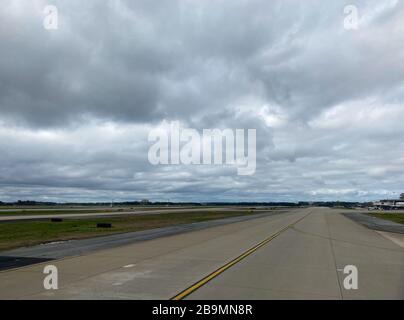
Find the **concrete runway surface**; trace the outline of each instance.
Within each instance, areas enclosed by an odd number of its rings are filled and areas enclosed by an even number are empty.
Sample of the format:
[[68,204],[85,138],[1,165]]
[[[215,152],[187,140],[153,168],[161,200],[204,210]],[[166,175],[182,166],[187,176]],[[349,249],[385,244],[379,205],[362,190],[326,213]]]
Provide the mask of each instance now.
[[[404,248],[380,234],[361,225],[331,209],[323,208],[310,208],[293,210],[277,215],[273,215],[140,242],[111,249],[100,250],[89,254],[41,263],[26,267],[0,272],[0,299],[169,299],[185,292],[184,299],[404,299]],[[43,269],[48,263],[57,266],[59,278],[59,290],[44,290],[43,285]],[[345,275],[341,270],[347,265],[355,265],[358,270],[359,289],[355,290],[346,290],[343,285]],[[205,277],[221,270],[209,281],[200,285]],[[230,263],[235,262],[228,268],[223,268]]]

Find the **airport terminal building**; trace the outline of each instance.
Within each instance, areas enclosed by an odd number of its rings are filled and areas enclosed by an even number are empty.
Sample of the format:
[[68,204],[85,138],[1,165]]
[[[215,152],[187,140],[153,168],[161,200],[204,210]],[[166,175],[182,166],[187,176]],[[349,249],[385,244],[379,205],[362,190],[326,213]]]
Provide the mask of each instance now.
[[404,209],[404,201],[403,199],[399,200],[394,200],[390,199],[388,200],[381,200],[373,202],[374,207],[378,208],[379,209],[389,210],[400,209]]

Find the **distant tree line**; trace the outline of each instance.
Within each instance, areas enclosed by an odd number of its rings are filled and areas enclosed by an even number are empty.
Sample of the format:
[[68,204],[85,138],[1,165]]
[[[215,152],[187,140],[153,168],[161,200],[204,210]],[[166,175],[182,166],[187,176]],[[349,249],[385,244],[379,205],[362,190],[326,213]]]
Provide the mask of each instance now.
[[[61,203],[55,202],[48,202],[28,200],[20,200],[13,202],[6,202],[0,201],[0,205],[14,206],[12,205],[21,206],[65,206],[110,206],[112,202],[59,202]],[[129,201],[113,202],[113,206],[135,206],[156,205],[160,206],[167,205],[174,205],[199,206],[202,204],[195,202],[183,202],[179,203],[173,202],[154,202],[142,200],[140,201]]]
[[10,205],[27,206],[44,205],[56,205],[59,203],[51,202],[41,202],[29,200],[21,201],[23,200],[17,200],[19,201],[11,202],[6,202],[0,201],[0,205]]
[[[113,206],[168,206],[172,205],[181,206],[252,206],[256,207],[263,206],[302,207],[308,206],[331,207],[341,207],[350,208],[359,206],[363,207],[372,204],[370,203],[351,202],[331,201],[307,202],[308,201],[292,202],[219,202],[206,202],[202,203],[198,202],[172,202],[168,201],[164,202],[154,202],[142,200],[140,201],[131,201],[113,202]],[[112,202],[96,202],[80,203],[72,202],[66,203],[46,202],[27,200],[19,200],[15,202],[4,202],[0,201],[0,205],[6,205],[10,206],[14,205],[19,206],[72,206],[110,206]],[[400,195],[404,198],[404,194]]]

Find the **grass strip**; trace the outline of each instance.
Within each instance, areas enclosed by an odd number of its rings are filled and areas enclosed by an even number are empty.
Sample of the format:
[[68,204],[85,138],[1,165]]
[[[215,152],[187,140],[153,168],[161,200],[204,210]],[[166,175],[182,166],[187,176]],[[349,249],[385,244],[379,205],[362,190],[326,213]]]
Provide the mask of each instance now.
[[[42,243],[86,238],[112,234],[130,232],[196,222],[206,221],[237,216],[252,214],[250,209],[245,211],[221,211],[170,213],[155,215],[138,215],[108,218],[78,219],[66,219],[61,222],[41,221],[24,221],[0,223],[0,250],[6,250],[24,246],[30,246]],[[112,228],[106,229],[96,227],[97,223],[112,223]]]

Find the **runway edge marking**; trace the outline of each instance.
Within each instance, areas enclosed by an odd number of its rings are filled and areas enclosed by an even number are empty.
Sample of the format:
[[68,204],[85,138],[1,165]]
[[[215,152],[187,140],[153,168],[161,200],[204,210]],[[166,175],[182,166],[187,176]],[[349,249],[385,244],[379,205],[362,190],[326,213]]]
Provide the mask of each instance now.
[[310,212],[304,216],[296,221],[288,225],[269,237],[260,242],[237,257],[211,273],[195,283],[170,299],[171,300],[181,300],[183,299],[207,283],[219,275],[239,262],[254,252],[274,239],[278,236],[285,231],[298,223],[308,216],[312,212]]

